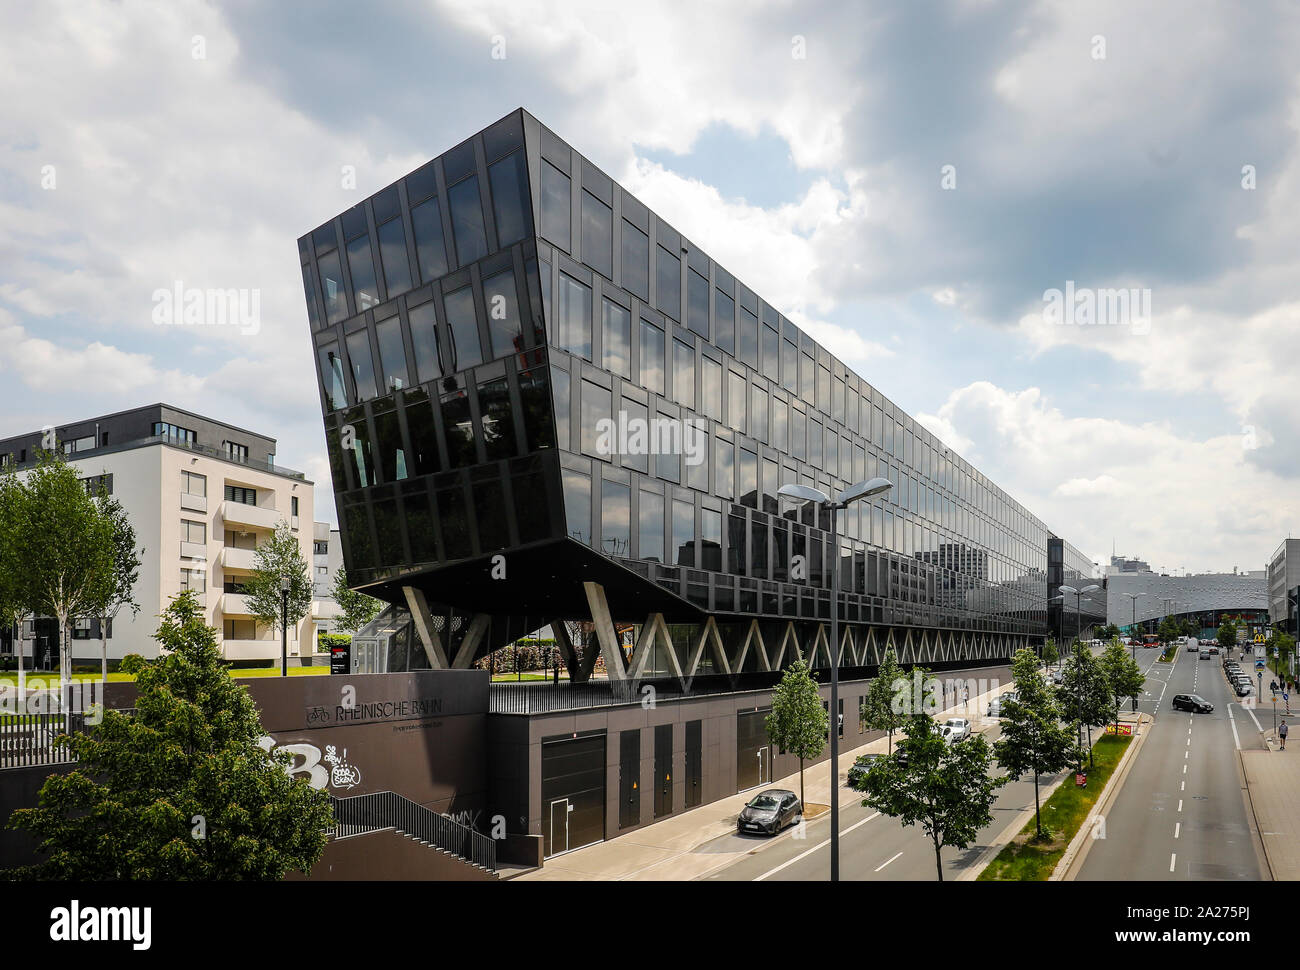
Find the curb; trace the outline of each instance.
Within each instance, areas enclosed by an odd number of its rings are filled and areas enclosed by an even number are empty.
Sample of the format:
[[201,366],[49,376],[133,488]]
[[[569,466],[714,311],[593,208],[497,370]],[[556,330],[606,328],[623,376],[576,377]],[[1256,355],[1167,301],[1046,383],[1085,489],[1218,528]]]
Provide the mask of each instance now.
[[1251,819],[1254,824],[1252,833],[1255,837],[1255,843],[1258,854],[1262,856],[1269,873],[1270,881],[1278,881],[1271,860],[1254,805],[1242,754],[1240,747],[1237,751],[1237,764],[1241,786],[1244,791],[1246,803],[1250,810]]
[[[955,881],[976,881],[979,876],[1006,845],[1013,841],[1015,837],[1035,816],[1035,808],[1031,806],[1023,810],[990,844],[974,863],[962,871]],[[1072,773],[1067,770],[1054,782],[1044,789],[1040,789],[1040,803],[1047,801]]]
[[[1136,743],[1130,745],[1117,768],[1108,781],[1102,795],[1081,824],[1079,829],[1051,874],[1048,881],[1073,881],[1082,865],[1094,840],[1091,835],[1094,818],[1103,816],[1122,788],[1142,746],[1149,735],[1155,720],[1142,713],[1139,719],[1139,736]],[[1140,728],[1145,722],[1148,726],[1147,731]]]

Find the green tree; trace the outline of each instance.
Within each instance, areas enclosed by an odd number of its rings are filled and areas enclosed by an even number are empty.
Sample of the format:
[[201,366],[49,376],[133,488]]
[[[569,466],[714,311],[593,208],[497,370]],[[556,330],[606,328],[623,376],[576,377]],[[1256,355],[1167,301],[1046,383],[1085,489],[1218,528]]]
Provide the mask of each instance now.
[[372,620],[383,606],[383,602],[366,594],[349,588],[345,568],[340,566],[335,575],[332,593],[342,612],[337,622],[340,628],[355,633]]
[[[1081,739],[1084,727],[1087,731],[1086,751],[1090,768],[1093,764],[1091,726],[1106,723],[1112,711],[1112,702],[1107,675],[1090,649],[1079,647],[1067,662],[1056,698],[1064,720],[1075,724]],[[1076,763],[1082,768],[1082,752]],[[1083,752],[1084,746],[1081,740],[1078,751]]]
[[1002,704],[1001,738],[993,747],[997,760],[1006,770],[1009,777],[1018,780],[1027,773],[1032,773],[1034,781],[1037,841],[1044,839],[1039,792],[1039,776],[1059,772],[1068,765],[1074,744],[1071,731],[1060,724],[1061,712],[1052,691],[1039,675],[1036,656],[1029,649],[1022,649],[1014,656],[1012,676],[1017,696],[1015,700],[1004,700]]
[[95,614],[100,618],[101,664],[101,677],[106,683],[108,674],[107,651],[107,631],[109,623],[125,608],[129,608],[134,616],[138,616],[141,607],[134,597],[134,589],[139,577],[143,547],[137,548],[135,532],[124,507],[101,488],[95,500],[100,514],[108,523],[112,546],[112,570],[102,577],[95,599]]
[[41,452],[36,465],[17,486],[9,531],[14,544],[9,559],[18,574],[10,579],[19,587],[17,597],[25,613],[54,617],[58,624],[61,696],[65,704],[70,700],[68,690],[71,671],[70,642],[70,621],[75,618],[97,615],[100,595],[114,568],[112,522],[104,516],[73,469],[55,452]]
[[1113,699],[1114,722],[1118,732],[1119,712],[1124,697],[1134,699],[1141,694],[1144,688],[1145,678],[1138,664],[1120,644],[1112,643],[1105,650],[1099,659],[1099,665],[1105,677],[1109,694]]
[[1219,643],[1221,647],[1226,649],[1232,647],[1236,642],[1236,628],[1233,621],[1225,619],[1220,624],[1217,637]]
[[76,756],[76,769],[64,775],[51,775],[40,790],[38,807],[14,811],[8,827],[27,831],[36,838],[46,859],[34,866],[8,872],[10,878],[74,880],[280,880],[290,869],[306,873],[322,854],[332,816],[329,795],[288,774],[289,754],[270,754],[252,697],[224,668],[213,629],[204,624],[194,592],[186,590],[169,602],[155,636],[164,652],[150,662],[134,656],[124,664],[137,676],[138,697],[134,716],[107,710],[100,725],[59,740]]
[[1058,661],[1060,656],[1058,646],[1054,638],[1048,637],[1044,642],[1042,650],[1042,660],[1045,665],[1051,665]]
[[820,756],[828,738],[828,715],[823,706],[816,682],[811,678],[806,661],[799,659],[788,667],[772,696],[772,709],[765,722],[768,739],[782,750],[798,756],[800,764],[800,801],[804,801],[804,762]]
[[887,750],[891,755],[893,750],[892,737],[906,722],[908,716],[894,705],[895,684],[903,675],[894,649],[891,645],[886,650],[878,669],[877,677],[871,681],[860,713],[867,729],[883,731],[887,734]]
[[1289,676],[1287,672],[1291,671],[1290,657],[1295,652],[1296,640],[1284,631],[1278,630],[1272,633],[1268,641],[1269,653],[1276,651],[1274,666],[1277,673]]
[[1157,633],[1161,642],[1167,645],[1175,640],[1181,635],[1181,623],[1175,618],[1171,616],[1165,616],[1161,621],[1158,627]]
[[948,743],[939,734],[931,716],[917,712],[908,721],[899,747],[906,760],[893,756],[875,760],[860,782],[865,806],[897,819],[904,825],[920,825],[933,844],[938,880],[944,880],[940,850],[949,846],[964,850],[976,841],[980,829],[992,823],[991,809],[997,790],[1007,779],[990,777],[994,755],[984,736],[978,734],[956,743]]
[[254,567],[251,579],[246,584],[250,612],[259,621],[280,632],[282,625],[282,579],[287,577],[290,582],[287,613],[289,629],[294,628],[310,612],[312,597],[312,586],[307,562],[303,554],[299,538],[283,518],[276,526],[274,532],[256,548],[254,555]]

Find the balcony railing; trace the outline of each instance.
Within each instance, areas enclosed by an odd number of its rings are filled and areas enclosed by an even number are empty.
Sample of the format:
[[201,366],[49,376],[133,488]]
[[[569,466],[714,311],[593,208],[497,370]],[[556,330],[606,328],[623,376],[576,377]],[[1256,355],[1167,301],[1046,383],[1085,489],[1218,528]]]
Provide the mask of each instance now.
[[[305,473],[264,460],[251,458],[240,459],[219,448],[197,443],[187,443],[164,435],[149,436],[78,451],[69,456],[69,461],[115,453],[155,444],[163,444],[183,449],[264,472],[305,481]],[[34,455],[27,461],[16,465],[19,470],[32,467],[37,463],[38,457]]]

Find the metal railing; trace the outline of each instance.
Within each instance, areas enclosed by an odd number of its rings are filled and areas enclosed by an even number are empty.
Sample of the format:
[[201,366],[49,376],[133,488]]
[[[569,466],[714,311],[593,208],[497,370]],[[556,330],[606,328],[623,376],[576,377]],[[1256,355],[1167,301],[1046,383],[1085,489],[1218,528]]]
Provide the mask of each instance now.
[[335,820],[334,836],[338,839],[392,827],[417,839],[444,850],[491,871],[496,871],[496,844],[491,838],[445,815],[434,811],[392,791],[385,791],[340,798],[330,796]]
[[61,735],[83,732],[86,728],[87,713],[27,713],[0,715],[0,769],[22,767],[63,764],[76,760],[67,746],[55,743]]

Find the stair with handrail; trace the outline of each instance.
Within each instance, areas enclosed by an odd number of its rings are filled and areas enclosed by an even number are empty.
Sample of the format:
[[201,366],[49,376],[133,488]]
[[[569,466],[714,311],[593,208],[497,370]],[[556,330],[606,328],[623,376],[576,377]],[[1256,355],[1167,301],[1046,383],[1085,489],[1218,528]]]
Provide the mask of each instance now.
[[473,866],[497,875],[496,844],[492,839],[459,822],[392,791],[383,791],[341,798],[330,796],[335,822],[333,833],[335,838],[345,838],[390,828],[420,844],[454,856]]

